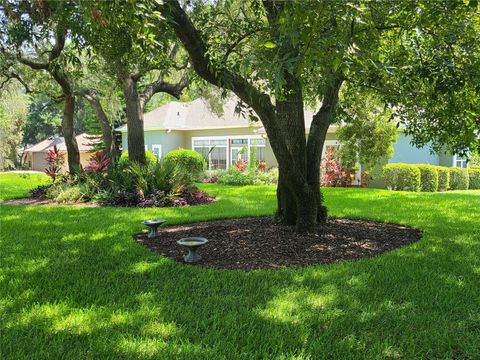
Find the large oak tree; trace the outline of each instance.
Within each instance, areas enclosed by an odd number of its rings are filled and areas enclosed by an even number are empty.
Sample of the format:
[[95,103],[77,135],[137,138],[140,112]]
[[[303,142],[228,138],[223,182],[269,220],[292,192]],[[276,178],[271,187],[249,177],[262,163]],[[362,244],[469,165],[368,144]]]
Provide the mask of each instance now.
[[[393,109],[413,109],[407,100],[413,97],[412,88],[421,84],[431,88],[428,76],[417,67],[419,59],[414,56],[417,46],[412,45],[412,38],[420,31],[442,27],[442,32],[432,35],[440,37],[450,31],[458,37],[479,35],[474,19],[477,9],[460,1],[366,1],[358,0],[346,2],[319,0],[292,2],[270,0],[242,2],[238,1],[192,2],[190,7],[185,10],[177,0],[170,0],[156,6],[167,20],[188,53],[194,69],[204,79],[212,84],[232,91],[255,112],[264,126],[279,166],[278,203],[277,218],[285,224],[296,224],[297,231],[314,231],[317,224],[325,221],[327,217],[319,185],[321,154],[328,128],[336,119],[340,91],[359,91],[363,88],[374,89]],[[479,126],[462,127],[463,135],[456,138],[469,141],[453,141],[448,144],[453,149],[463,146],[475,146],[474,136]],[[470,42],[455,44],[448,44],[471,63],[478,53],[478,46]],[[478,96],[478,90],[472,90],[479,79],[478,65],[469,68],[472,78],[463,82],[456,90],[459,95],[468,86],[467,93]],[[434,92],[424,92],[418,108],[425,110],[435,103]],[[305,105],[317,107],[307,136],[304,115]],[[472,103],[467,121],[473,125],[479,113],[478,103]],[[400,58],[402,67],[416,69],[412,78],[401,77]],[[404,121],[410,133],[415,133],[419,120]],[[421,41],[433,54],[438,41]],[[448,123],[449,112],[436,111],[434,115]],[[440,21],[434,16],[424,16],[431,11],[448,19]],[[441,68],[446,65],[431,55],[432,62]],[[431,139],[435,139],[439,132],[427,131]],[[450,84],[444,84],[448,90],[456,91]],[[444,78],[453,80],[447,73]]]

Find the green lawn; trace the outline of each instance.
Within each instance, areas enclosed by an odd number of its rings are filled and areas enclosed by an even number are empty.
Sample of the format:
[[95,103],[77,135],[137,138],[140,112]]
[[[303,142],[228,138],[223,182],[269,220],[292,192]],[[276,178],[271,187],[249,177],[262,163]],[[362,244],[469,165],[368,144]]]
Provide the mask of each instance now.
[[28,196],[28,190],[43,184],[48,183],[48,178],[46,174],[40,173],[0,173],[0,200],[24,197]]
[[[229,187],[202,185],[204,189],[218,196],[218,202],[207,206],[169,209],[123,209],[105,208],[1,206],[0,291],[0,359],[254,359],[265,358],[288,359],[378,359],[389,358],[418,359],[480,359],[480,191],[420,194],[361,189],[325,189],[325,198],[331,214],[337,216],[360,217],[408,224],[425,230],[423,241],[372,259],[334,265],[313,266],[301,269],[265,270],[247,272],[206,269],[180,264],[154,254],[132,241],[131,234],[142,229],[141,219],[163,216],[173,223],[217,218],[272,214],[275,206],[275,187],[269,186]],[[1,175],[1,196],[5,198],[24,193],[16,181],[5,181]]]

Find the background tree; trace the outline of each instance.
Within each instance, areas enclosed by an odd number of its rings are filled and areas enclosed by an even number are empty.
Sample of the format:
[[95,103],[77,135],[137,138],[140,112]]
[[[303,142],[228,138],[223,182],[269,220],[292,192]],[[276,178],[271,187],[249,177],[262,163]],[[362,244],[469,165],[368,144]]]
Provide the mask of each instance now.
[[[66,144],[69,170],[73,175],[80,167],[80,157],[74,131],[75,97],[72,77],[67,70],[68,65],[75,65],[69,69],[73,70],[80,65],[73,53],[64,51],[68,29],[67,25],[62,20],[69,19],[72,13],[72,4],[68,2],[11,2],[3,1],[2,12],[0,17],[2,26],[1,43],[0,47],[4,57],[9,61],[13,60],[35,71],[46,72],[54,79],[61,91],[64,106],[63,110],[62,131]],[[10,74],[16,73],[16,69],[11,69]],[[19,80],[25,85],[25,80]]]
[[[157,5],[189,54],[194,70],[209,83],[232,91],[255,112],[264,126],[278,162],[280,175],[277,193],[278,206],[277,215],[282,222],[296,225],[298,231],[314,231],[316,223],[325,221],[327,216],[319,187],[321,154],[328,128],[334,122],[341,86],[346,81],[351,87],[375,89],[383,95],[395,93],[391,89],[399,83],[395,80],[385,81],[393,67],[413,66],[419,61],[412,56],[402,56],[404,43],[409,41],[415,32],[438,22],[437,17],[425,15],[432,9],[442,18],[442,26],[459,36],[466,32],[478,38],[478,26],[466,20],[476,16],[476,9],[461,2],[452,2],[447,8],[432,1],[407,1],[385,2],[356,0],[347,2],[318,1],[286,2],[273,0],[242,2],[195,3],[186,12],[176,0]],[[389,104],[401,104],[408,109],[409,90],[404,86],[385,102]],[[321,103],[312,119],[309,134],[305,136],[304,105],[314,106]],[[458,46],[458,51],[471,61],[477,52],[470,53],[466,46],[469,42],[461,42],[450,46]],[[418,76],[414,78],[401,78],[412,87],[419,81],[430,87],[427,77]],[[410,133],[416,133],[415,122],[404,122]],[[433,101],[430,92],[421,95],[428,98],[422,105],[428,107]],[[473,146],[473,127],[469,126],[468,144]],[[427,41],[425,45],[434,53],[436,43]],[[449,113],[438,111],[436,115],[448,120]],[[461,94],[464,88],[446,87]],[[480,82],[472,80],[467,88]],[[435,132],[429,132],[429,137],[435,137]],[[478,116],[478,107],[473,112]]]
[[347,94],[342,95],[342,108],[338,113],[337,118],[339,122],[339,126],[337,130],[337,135],[341,145],[338,155],[340,159],[342,167],[351,168],[361,163],[362,170],[368,171],[378,164],[381,159],[387,159],[392,157],[394,152],[393,144],[397,141],[397,129],[396,124],[393,120],[392,111],[366,91],[361,93]]
[[478,0],[454,1],[417,1],[410,5],[408,15],[396,15],[402,23],[402,28],[393,30],[397,35],[384,38],[384,47],[385,57],[378,72],[372,75],[371,83],[381,91],[377,91],[391,107],[398,122],[404,126],[405,133],[412,136],[414,144],[418,146],[431,146],[434,151],[465,154],[480,147],[480,78],[480,6]]
[[[164,92],[178,99],[188,82],[187,73],[176,77],[170,73],[176,68],[181,71],[187,65],[178,65],[176,60],[180,57],[171,32],[164,22],[160,21],[160,13],[153,11],[149,11],[150,2],[116,2],[93,1],[82,4],[82,13],[85,19],[83,33],[88,42],[110,68],[110,72],[116,79],[122,87],[125,103],[127,122],[129,159],[141,164],[145,164],[145,155],[143,115],[147,104],[154,94]],[[169,82],[168,78],[172,79],[177,82]]]
[[109,74],[107,66],[101,58],[92,53],[91,48],[87,48],[84,64],[83,74],[77,85],[76,95],[88,102],[95,115],[98,126],[92,127],[90,133],[94,134],[100,132],[102,136],[104,147],[103,149],[109,159],[116,159],[119,155],[119,148],[115,133],[115,127],[123,124],[124,102],[121,95],[121,89],[116,81],[113,80]]
[[22,144],[23,136],[23,132],[27,116],[28,103],[29,103],[28,97],[21,91],[17,84],[13,83],[7,89],[3,89],[0,101],[0,170],[12,169],[19,165],[20,161],[19,154],[19,150]]
[[48,96],[42,94],[35,96],[31,96],[32,98],[29,107],[24,131],[23,144],[35,144],[51,136],[57,136],[61,134],[61,128],[62,118],[61,109],[59,109],[57,104],[51,100]]

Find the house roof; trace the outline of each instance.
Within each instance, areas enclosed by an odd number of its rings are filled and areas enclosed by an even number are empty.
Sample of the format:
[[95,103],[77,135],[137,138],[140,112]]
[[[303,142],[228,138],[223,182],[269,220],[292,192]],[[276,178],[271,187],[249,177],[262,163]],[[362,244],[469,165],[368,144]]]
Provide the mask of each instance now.
[[[211,111],[206,100],[201,98],[195,100],[191,102],[170,102],[150,112],[144,114],[144,131],[161,130],[199,130],[214,129],[245,128],[252,127],[256,128],[256,133],[261,134],[266,133],[261,123],[252,125],[248,119],[235,111],[238,100],[238,98],[233,97],[223,105],[224,114],[220,116]],[[305,111],[305,125],[307,130],[309,129],[315,112],[307,108]],[[127,125],[125,124],[115,130],[127,133]],[[335,131],[333,128],[328,131]]]
[[[237,100],[232,98],[223,105],[224,114],[220,116],[211,111],[205,99],[200,98],[190,102],[171,102],[160,107],[144,115],[144,130],[191,130],[210,129],[233,128],[242,128],[251,126],[247,118],[235,112]],[[123,125],[115,130],[127,132],[127,125]]]
[[[56,145],[60,151],[67,151],[65,142],[63,137],[51,137],[36,144],[26,149],[25,152],[46,152],[51,149]],[[78,147],[80,152],[90,152],[94,150],[94,145],[95,145],[101,142],[100,138],[93,135],[89,135],[85,133],[76,136]]]

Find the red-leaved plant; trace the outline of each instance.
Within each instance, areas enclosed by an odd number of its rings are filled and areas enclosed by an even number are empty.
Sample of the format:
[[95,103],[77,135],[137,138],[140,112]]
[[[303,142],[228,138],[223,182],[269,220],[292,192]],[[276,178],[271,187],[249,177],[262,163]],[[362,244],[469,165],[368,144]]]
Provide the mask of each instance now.
[[355,178],[355,171],[352,169],[343,169],[340,165],[336,160],[334,156],[334,149],[330,148],[327,148],[322,164],[322,169],[321,186],[346,187],[351,186],[353,181]]
[[257,170],[260,172],[265,173],[268,169],[268,168],[267,164],[265,160],[260,160],[259,165],[258,163]]
[[248,164],[246,160],[240,159],[241,160],[237,160],[234,165],[237,170],[242,171],[242,172],[246,170],[248,166]]
[[322,165],[322,171],[321,184],[324,186],[336,186],[336,182],[341,176],[341,168],[335,159],[334,154],[334,150],[331,148],[327,148],[325,154]]
[[107,170],[110,163],[110,160],[105,153],[101,151],[98,151],[93,154],[89,160],[89,164],[85,167],[85,171],[87,171],[101,173],[105,172]]
[[60,175],[61,168],[64,163],[64,159],[63,154],[58,148],[56,144],[55,144],[53,148],[47,151],[47,155],[46,159],[49,166],[45,169],[45,173],[52,178],[52,182],[55,182],[56,178]]

